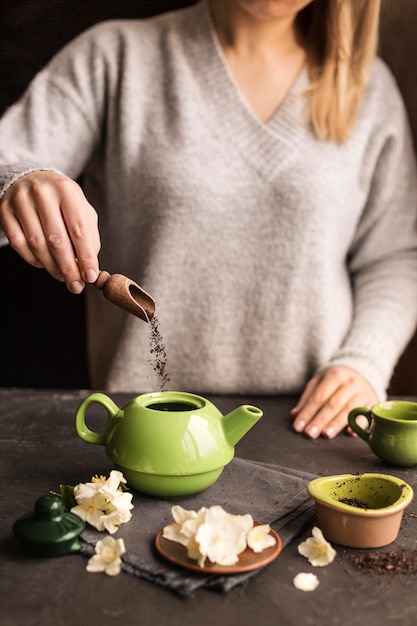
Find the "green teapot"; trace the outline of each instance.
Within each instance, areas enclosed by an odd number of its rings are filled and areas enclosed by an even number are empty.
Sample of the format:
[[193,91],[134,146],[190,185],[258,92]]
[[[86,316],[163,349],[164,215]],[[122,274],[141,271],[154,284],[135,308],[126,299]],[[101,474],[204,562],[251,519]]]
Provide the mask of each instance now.
[[[134,398],[121,410],[111,398],[102,393],[94,393],[83,400],[76,413],[76,431],[84,441],[105,446],[106,454],[123,474],[131,487],[144,493],[167,498],[187,496],[205,490],[218,479],[224,468],[234,457],[234,446],[264,414],[259,408],[249,405],[242,405],[225,416],[208,400],[200,396],[185,392],[163,391],[142,394]],[[102,405],[109,415],[103,432],[94,432],[86,426],[86,410],[93,402]]]

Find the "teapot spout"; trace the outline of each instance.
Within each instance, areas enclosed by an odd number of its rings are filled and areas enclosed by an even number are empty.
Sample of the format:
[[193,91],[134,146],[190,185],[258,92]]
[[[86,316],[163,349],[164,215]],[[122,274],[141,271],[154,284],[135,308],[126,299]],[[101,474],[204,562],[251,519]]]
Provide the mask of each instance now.
[[232,447],[256,424],[263,414],[262,410],[252,405],[242,405],[223,417],[223,427],[227,441]]

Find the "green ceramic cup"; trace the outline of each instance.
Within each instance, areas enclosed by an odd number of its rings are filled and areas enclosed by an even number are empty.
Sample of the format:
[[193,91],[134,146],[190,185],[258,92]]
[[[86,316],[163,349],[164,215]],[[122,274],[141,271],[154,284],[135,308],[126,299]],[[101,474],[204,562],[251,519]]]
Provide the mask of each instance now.
[[[359,407],[349,412],[348,421],[350,428],[369,445],[374,454],[387,463],[398,466],[412,466],[417,464],[417,403],[413,402],[396,400],[375,404],[371,408]],[[368,422],[367,429],[363,428],[357,423],[358,416],[364,416]]]

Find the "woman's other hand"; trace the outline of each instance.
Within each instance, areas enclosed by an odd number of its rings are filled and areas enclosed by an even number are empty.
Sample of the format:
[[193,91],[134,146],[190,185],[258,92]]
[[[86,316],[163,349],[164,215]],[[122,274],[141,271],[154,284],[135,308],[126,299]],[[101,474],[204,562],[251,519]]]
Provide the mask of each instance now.
[[95,282],[99,271],[98,257],[100,242],[97,213],[87,200],[79,185],[69,178],[60,174],[41,170],[25,175],[14,182],[4,195],[0,202],[0,223],[13,249],[27,262],[36,267],[44,267],[53,277],[65,282],[71,292],[77,294],[83,290],[86,282]]
[[292,410],[290,414],[294,419],[293,426],[297,432],[302,432],[310,438],[315,439],[321,435],[327,438],[333,438],[347,426],[348,413],[354,408],[360,406],[371,406],[376,403],[378,399],[373,389],[364,377],[357,372],[347,367],[341,366],[332,366],[321,371],[309,381],[296,406]]

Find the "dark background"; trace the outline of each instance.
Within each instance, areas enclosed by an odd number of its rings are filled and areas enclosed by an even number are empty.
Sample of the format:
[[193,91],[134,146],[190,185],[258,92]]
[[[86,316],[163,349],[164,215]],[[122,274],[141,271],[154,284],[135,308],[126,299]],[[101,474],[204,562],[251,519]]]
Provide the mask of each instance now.
[[[53,279],[44,271],[28,266],[10,247],[0,247],[0,387],[89,388],[86,354],[84,297],[70,294],[64,285]],[[20,96],[32,78],[58,50],[80,32],[95,23],[110,18],[141,18],[192,4],[191,0],[5,0],[0,5],[0,114]]]
[[[45,271],[33,268],[22,261],[10,247],[0,247],[0,387],[89,388],[86,354],[84,296],[75,296],[69,293],[63,285],[50,277]],[[192,0],[69,0],[3,0],[0,4],[0,114],[19,97],[31,79],[58,49],[80,32],[94,23],[111,18],[141,18],[192,4]],[[383,0],[380,52],[394,72],[408,108],[415,141],[417,146],[417,2],[413,0]],[[399,395],[417,394],[417,341],[414,337],[397,367],[391,384],[391,393]]]

